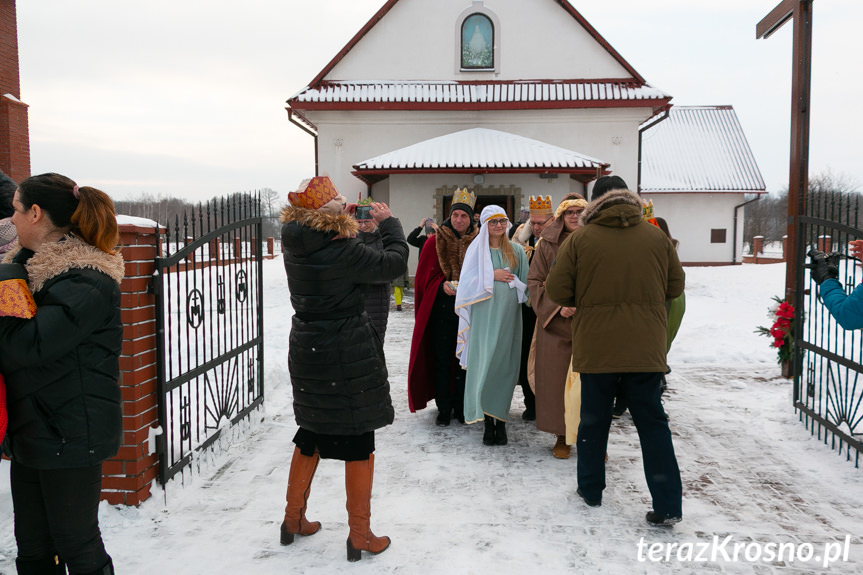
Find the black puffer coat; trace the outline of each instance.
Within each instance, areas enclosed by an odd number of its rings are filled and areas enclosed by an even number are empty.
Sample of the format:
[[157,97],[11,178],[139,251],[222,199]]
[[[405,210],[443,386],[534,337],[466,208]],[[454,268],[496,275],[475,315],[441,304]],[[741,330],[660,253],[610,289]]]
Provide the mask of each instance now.
[[346,214],[336,215],[290,206],[281,213],[284,260],[294,313],[289,350],[289,369],[292,381],[295,417],[301,427],[315,433],[330,435],[359,435],[391,424],[394,416],[382,343],[364,311],[366,284],[391,280],[405,272],[409,251],[398,219],[391,218],[379,223],[384,251],[371,250],[351,235],[356,234],[356,222]]
[[[373,283],[368,285],[365,300],[365,309],[374,328],[383,342],[385,338],[388,321],[390,294],[390,281]],[[358,232],[357,237],[364,245],[376,251],[383,252],[383,246],[382,239],[379,229],[371,232]],[[405,274],[401,274],[397,280]]]
[[37,253],[24,249],[10,252],[5,260],[24,264],[38,310],[32,319],[0,317],[0,368],[6,379],[9,422],[5,446],[14,459],[24,466],[39,469],[54,469],[93,466],[116,454],[122,438],[122,418],[118,360],[121,349],[120,283],[124,274],[123,256],[107,254],[73,236],[69,236],[58,242],[43,244]]

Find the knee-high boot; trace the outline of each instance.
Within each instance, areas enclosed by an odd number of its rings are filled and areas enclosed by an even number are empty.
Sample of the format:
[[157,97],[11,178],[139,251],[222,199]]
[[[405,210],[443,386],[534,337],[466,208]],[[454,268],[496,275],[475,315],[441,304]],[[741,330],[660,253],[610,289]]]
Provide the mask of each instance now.
[[282,545],[288,545],[293,542],[295,533],[306,536],[316,533],[321,527],[320,522],[310,522],[306,520],[305,514],[311,485],[320,457],[318,453],[313,456],[306,456],[301,453],[299,448],[295,448],[290,467],[286,498],[287,503],[285,509],[284,521],[281,525],[280,534],[280,541]]
[[357,561],[361,559],[361,551],[365,550],[375,554],[381,553],[388,548],[391,542],[389,537],[378,537],[373,534],[370,527],[371,506],[370,502],[374,470],[374,454],[371,454],[368,460],[358,461],[347,461],[345,465],[346,489],[346,503],[350,532],[347,541],[347,561]]

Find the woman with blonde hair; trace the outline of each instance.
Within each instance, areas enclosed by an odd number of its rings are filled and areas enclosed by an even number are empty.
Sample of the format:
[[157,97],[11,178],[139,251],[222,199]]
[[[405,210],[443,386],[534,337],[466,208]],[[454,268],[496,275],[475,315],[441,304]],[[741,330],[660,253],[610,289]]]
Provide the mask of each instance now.
[[467,370],[464,403],[465,423],[485,422],[483,441],[484,445],[506,445],[508,441],[505,427],[518,377],[521,347],[522,321],[520,306],[526,299],[527,259],[522,246],[508,240],[508,232],[511,225],[503,209],[495,205],[484,207],[480,216],[481,225],[479,233],[467,249],[457,288],[455,308],[459,319],[457,354],[462,368]]
[[14,196],[12,221],[17,229],[19,245],[8,252],[3,261],[23,265],[38,310],[32,318],[0,317],[0,370],[6,378],[9,422],[4,446],[11,459],[10,478],[18,553],[16,564],[19,574],[66,573],[107,575],[114,573],[112,562],[105,550],[98,524],[98,508],[101,492],[102,462],[118,452],[122,435],[121,397],[118,382],[122,332],[120,309],[120,287],[125,265],[117,247],[119,236],[113,202],[104,192],[91,187],[80,187],[66,176],[50,173],[24,179]]

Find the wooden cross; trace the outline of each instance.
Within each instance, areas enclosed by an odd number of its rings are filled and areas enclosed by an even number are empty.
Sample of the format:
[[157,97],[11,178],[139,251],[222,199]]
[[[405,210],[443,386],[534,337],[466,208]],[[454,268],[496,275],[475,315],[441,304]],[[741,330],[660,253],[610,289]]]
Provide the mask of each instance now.
[[804,214],[804,203],[808,182],[809,143],[812,29],[812,0],[784,0],[756,25],[756,39],[767,38],[784,25],[789,19],[793,19],[793,57],[791,139],[786,258],[786,298],[798,308],[796,289],[797,273],[802,261],[802,243],[797,231],[799,217]]

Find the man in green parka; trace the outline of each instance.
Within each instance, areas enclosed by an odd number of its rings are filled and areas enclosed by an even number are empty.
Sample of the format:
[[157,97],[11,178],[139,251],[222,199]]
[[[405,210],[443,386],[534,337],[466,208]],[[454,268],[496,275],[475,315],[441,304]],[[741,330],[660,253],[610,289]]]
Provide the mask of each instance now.
[[683,293],[685,277],[675,249],[665,234],[657,227],[642,221],[642,201],[630,190],[612,190],[590,203],[582,215],[582,227],[571,234],[562,245],[546,280],[546,294],[558,305],[577,308],[573,320],[573,370],[581,374],[582,400],[577,446],[578,493],[589,506],[600,506],[605,485],[605,456],[615,395],[620,388],[626,398],[641,441],[644,471],[653,502],[653,510],[647,513],[646,520],[653,525],[672,525],[682,519],[682,486],[667,419],[661,403],[661,379],[666,370],[666,301]]

